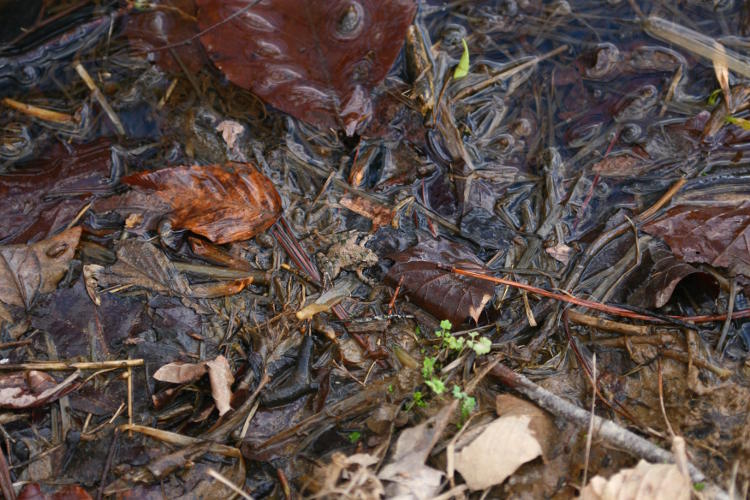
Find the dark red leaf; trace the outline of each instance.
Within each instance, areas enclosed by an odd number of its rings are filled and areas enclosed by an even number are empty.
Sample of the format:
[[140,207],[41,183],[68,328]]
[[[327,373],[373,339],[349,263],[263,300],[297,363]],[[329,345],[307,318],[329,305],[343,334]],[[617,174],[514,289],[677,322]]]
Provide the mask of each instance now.
[[660,218],[644,226],[644,232],[662,237],[677,256],[689,262],[700,262],[731,269],[750,278],[750,202],[746,201],[738,204],[726,204],[716,203],[712,205],[679,205],[669,210]]
[[124,178],[123,182],[145,191],[151,191],[162,201],[172,208],[171,219],[173,227],[188,229],[219,244],[248,239],[270,227],[280,215],[281,207],[280,197],[271,181],[249,164],[232,163],[224,166],[201,166],[168,168],[157,171],[137,174]]
[[235,84],[251,90],[270,104],[298,118],[320,127],[342,128],[351,136],[370,113],[370,90],[385,77],[402,45],[407,27],[412,22],[417,6],[412,0],[335,0],[316,2],[301,0],[198,0],[200,29],[207,32],[200,38],[215,65]]
[[491,283],[468,278],[454,274],[438,265],[455,266],[480,272],[486,271],[481,262],[470,251],[455,243],[443,239],[423,241],[411,248],[390,257],[395,262],[385,278],[392,284],[397,284],[403,275],[404,279],[402,285],[407,294],[419,305],[439,319],[448,319],[455,325],[461,325],[469,316],[476,322],[484,308],[493,295],[494,287]]
[[92,497],[81,487],[77,485],[68,485],[63,487],[53,494],[45,494],[37,483],[30,483],[25,486],[17,498],[19,500],[91,500]]
[[39,159],[25,164],[15,172],[0,175],[0,244],[25,243],[42,239],[66,227],[92,196],[98,193],[108,192],[112,185],[109,181],[113,167],[109,142],[103,140],[84,146],[74,146],[71,153],[61,146],[53,147]]
[[[135,49],[148,52],[150,57],[158,66],[167,71],[178,72],[182,71],[181,67],[175,59],[176,55],[191,73],[198,72],[207,61],[204,50],[196,36],[199,31],[195,17],[196,9],[194,0],[157,0],[151,3],[156,4],[156,8],[134,13],[128,17],[124,31],[130,43]],[[165,46],[172,46],[171,49],[164,49]]]

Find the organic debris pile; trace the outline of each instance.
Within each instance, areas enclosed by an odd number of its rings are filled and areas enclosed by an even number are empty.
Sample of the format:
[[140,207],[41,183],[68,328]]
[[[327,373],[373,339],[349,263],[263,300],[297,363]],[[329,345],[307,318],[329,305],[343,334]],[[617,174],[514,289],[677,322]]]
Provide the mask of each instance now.
[[24,498],[570,498],[746,498],[750,484],[750,191],[750,58],[746,57],[750,13],[740,2],[553,1],[275,0],[163,0],[150,2],[13,0],[0,3],[0,454],[0,488],[7,499]]

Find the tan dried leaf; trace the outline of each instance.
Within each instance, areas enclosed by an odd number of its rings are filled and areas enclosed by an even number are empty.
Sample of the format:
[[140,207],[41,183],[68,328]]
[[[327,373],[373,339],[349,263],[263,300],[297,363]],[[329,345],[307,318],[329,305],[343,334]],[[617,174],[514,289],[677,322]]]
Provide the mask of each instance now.
[[[530,426],[532,418],[527,415],[509,415],[496,419],[470,444],[456,454],[455,463],[455,469],[459,471],[471,490],[481,490],[501,483],[523,464],[541,455],[542,449]],[[498,443],[502,443],[503,449],[512,451],[512,453],[498,453]]]
[[641,460],[635,468],[622,470],[608,479],[598,476],[594,477],[581,492],[580,499],[585,500],[607,500],[611,499],[624,500],[646,500],[655,499],[688,500],[691,494],[691,481],[681,473],[677,466],[673,464],[652,464]]
[[518,416],[526,416],[530,417],[529,429],[537,440],[542,448],[542,454],[544,461],[548,458],[553,447],[557,431],[552,418],[547,412],[530,402],[509,394],[501,394],[496,397],[495,403],[496,411],[499,417]]
[[205,365],[208,371],[213,399],[219,412],[221,417],[231,409],[230,402],[232,394],[231,387],[234,380],[228,361],[224,356],[219,355],[214,360],[206,362]]
[[192,363],[175,362],[164,365],[157,370],[153,375],[155,379],[163,382],[176,383],[189,383],[200,379],[207,371],[205,363],[194,364]]
[[48,293],[54,291],[59,281],[67,271],[70,260],[73,258],[81,233],[81,227],[74,227],[52,237],[30,245],[14,245],[0,246],[0,302],[10,305],[22,306],[27,309],[31,306],[36,295],[40,293]]

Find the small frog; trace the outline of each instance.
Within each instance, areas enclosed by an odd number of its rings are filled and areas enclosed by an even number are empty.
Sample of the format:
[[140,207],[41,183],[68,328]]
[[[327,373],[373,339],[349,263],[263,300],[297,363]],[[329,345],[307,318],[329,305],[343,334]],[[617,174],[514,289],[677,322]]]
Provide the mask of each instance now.
[[364,269],[377,264],[379,260],[376,254],[372,251],[364,246],[370,238],[368,235],[358,242],[359,235],[355,233],[349,235],[344,239],[331,245],[324,255],[321,251],[315,256],[320,269],[327,281],[333,281],[339,274],[341,270],[354,271],[359,279],[364,283],[373,286],[373,281],[366,277],[363,273]]

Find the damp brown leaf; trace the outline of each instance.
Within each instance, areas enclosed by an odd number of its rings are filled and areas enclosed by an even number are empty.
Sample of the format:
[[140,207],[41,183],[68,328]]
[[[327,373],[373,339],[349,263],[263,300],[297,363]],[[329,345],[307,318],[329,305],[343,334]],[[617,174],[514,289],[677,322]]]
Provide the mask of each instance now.
[[201,39],[215,65],[236,85],[249,89],[275,107],[318,127],[344,129],[350,136],[371,112],[370,92],[385,76],[392,65],[403,43],[406,31],[416,12],[416,4],[411,0],[336,0],[324,2],[309,2],[297,0],[277,0],[262,2],[247,0],[197,0],[199,25],[204,34]]
[[173,227],[187,229],[220,244],[249,239],[266,229],[276,221],[281,211],[281,202],[278,193],[270,180],[249,164],[232,163],[225,165],[176,167],[132,175],[122,181],[142,191],[153,194],[171,207],[171,220]]
[[677,256],[688,262],[708,263],[714,266],[728,268],[746,276],[750,276],[750,202],[745,201],[738,204],[691,205],[687,204],[679,205],[669,210],[660,218],[644,226],[644,231],[663,238]]
[[0,379],[0,408],[19,409],[38,407],[57,400],[75,387],[74,382],[78,378],[78,373],[74,373],[59,383],[47,373],[35,370],[24,372],[5,373]]
[[81,227],[74,227],[48,239],[29,245],[12,245],[0,246],[0,302],[10,305],[19,306],[29,309],[38,294],[51,292],[56,289],[57,284],[67,271],[70,262],[73,257],[81,235]]
[[403,276],[403,289],[416,303],[439,319],[448,319],[455,325],[460,325],[469,317],[477,322],[485,306],[494,294],[494,286],[489,282],[471,279],[453,274],[446,267],[455,266],[480,272],[486,271],[482,264],[473,253],[458,244],[442,239],[437,240],[426,240],[403,252],[390,256],[395,262],[385,278],[395,286]]

